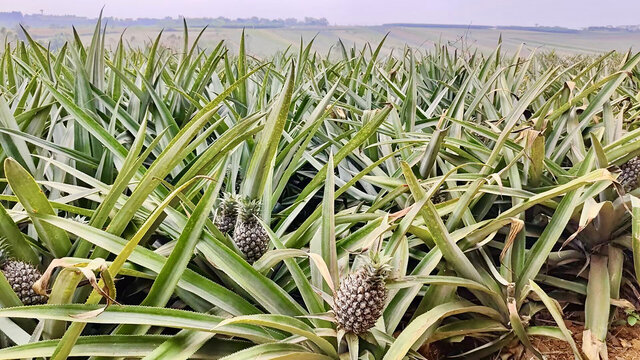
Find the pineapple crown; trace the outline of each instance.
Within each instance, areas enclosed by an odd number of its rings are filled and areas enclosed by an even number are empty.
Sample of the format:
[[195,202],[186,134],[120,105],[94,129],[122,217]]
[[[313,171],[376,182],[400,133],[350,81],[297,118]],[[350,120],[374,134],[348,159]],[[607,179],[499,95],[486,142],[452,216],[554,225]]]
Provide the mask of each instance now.
[[255,217],[259,217],[261,209],[261,205],[260,200],[246,198],[239,201],[238,204],[239,208],[238,215],[242,221],[249,221]]
[[11,261],[16,261],[21,262],[25,264],[34,265],[31,261],[26,260],[16,257],[12,244],[6,241],[7,240],[6,236],[0,235],[0,266],[4,266],[7,263]]
[[232,212],[236,211],[238,206],[238,202],[237,197],[230,193],[223,193],[223,198],[220,204],[221,209],[226,212]]
[[89,222],[85,216],[77,215],[76,216],[72,218],[72,220],[82,224],[88,224]]
[[377,280],[383,281],[387,279],[392,274],[393,268],[390,263],[392,258],[386,255],[382,255],[379,251],[370,251],[370,253],[366,256],[363,268],[368,274]]
[[0,265],[4,264],[8,261],[12,259],[11,252],[10,244],[6,242],[6,237],[2,236],[0,236]]

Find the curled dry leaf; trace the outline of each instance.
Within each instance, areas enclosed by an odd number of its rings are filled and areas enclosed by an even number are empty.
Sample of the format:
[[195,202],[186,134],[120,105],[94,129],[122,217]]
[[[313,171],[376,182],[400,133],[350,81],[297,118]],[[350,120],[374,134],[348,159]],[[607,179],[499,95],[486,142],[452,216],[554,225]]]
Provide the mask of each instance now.
[[[66,258],[54,259],[40,278],[33,286],[35,292],[41,295],[49,295],[48,288],[51,277],[55,269],[60,267],[81,273],[88,281],[91,286],[107,300],[105,306],[98,309],[81,314],[71,316],[80,319],[85,319],[94,317],[100,314],[109,306],[114,303],[120,305],[115,299],[116,295],[115,284],[108,270],[107,262],[101,258],[94,259],[89,262],[77,263],[79,262]],[[99,272],[104,285],[101,287],[95,273]]]
[[512,246],[516,236],[524,227],[524,223],[521,219],[515,218],[511,218],[511,225],[509,233],[506,240],[505,245],[500,255],[500,260],[502,261],[508,250]]

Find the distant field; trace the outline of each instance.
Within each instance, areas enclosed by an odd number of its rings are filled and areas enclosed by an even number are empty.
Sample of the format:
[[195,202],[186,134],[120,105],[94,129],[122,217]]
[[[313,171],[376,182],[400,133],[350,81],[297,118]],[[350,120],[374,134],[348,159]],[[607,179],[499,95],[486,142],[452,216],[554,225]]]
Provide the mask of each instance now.
[[[536,48],[543,50],[554,50],[563,54],[593,54],[613,50],[640,49],[640,32],[608,31],[551,32],[521,30],[471,29],[460,27],[444,28],[436,27],[373,26],[371,27],[332,27],[274,28],[246,29],[248,51],[254,56],[267,56],[291,46],[297,49],[301,37],[306,43],[315,37],[314,50],[324,54],[341,39],[348,46],[355,44],[361,48],[366,42],[377,43],[388,31],[389,35],[384,51],[387,53],[394,49],[402,49],[405,44],[415,48],[430,48],[439,43],[445,43],[459,49],[477,48],[481,51],[489,51],[494,49],[498,38],[502,35],[505,51],[512,51],[524,43],[526,52]],[[140,47],[155,37],[162,28],[149,26],[124,28],[108,27],[106,42],[107,47],[114,47],[124,30],[123,39],[134,47]],[[237,50],[241,29],[233,28],[210,28],[205,31],[200,46],[211,47],[221,40],[225,40],[230,50]],[[58,46],[71,35],[71,30],[64,28],[29,28],[30,33],[37,39],[44,42],[51,42],[52,48]],[[182,47],[182,28],[164,28],[163,43],[177,49]],[[84,40],[88,40],[94,30],[89,27],[80,27],[78,31]],[[190,29],[190,38],[194,39],[200,29]]]

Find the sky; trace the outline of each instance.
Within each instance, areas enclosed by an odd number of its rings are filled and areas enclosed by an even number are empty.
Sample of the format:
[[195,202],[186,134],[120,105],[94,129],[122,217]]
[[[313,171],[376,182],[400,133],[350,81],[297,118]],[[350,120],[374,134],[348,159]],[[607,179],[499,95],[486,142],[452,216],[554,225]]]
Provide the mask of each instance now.
[[292,17],[302,19],[307,16],[327,18],[331,24],[344,25],[372,25],[397,22],[414,23],[481,25],[559,26],[577,28],[586,26],[627,25],[640,25],[640,0],[431,0],[230,0],[43,0],[0,0],[0,11],[20,11],[24,13],[67,14],[95,17],[104,5],[104,15],[125,18],[178,16],[193,17],[216,17],[221,16],[232,18],[257,16],[271,19]]

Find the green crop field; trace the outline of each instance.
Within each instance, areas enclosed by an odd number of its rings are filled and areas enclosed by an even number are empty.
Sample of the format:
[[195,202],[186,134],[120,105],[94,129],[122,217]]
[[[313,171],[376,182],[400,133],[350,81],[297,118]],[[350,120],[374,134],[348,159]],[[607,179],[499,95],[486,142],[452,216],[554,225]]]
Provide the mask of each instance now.
[[556,34],[514,31],[479,30],[460,38],[459,30],[432,31],[414,27],[315,29],[208,29],[199,39],[197,30],[170,29],[150,35],[149,29],[111,29],[98,22],[95,28],[56,33],[33,27],[0,49],[0,305],[0,359],[68,358],[373,360],[436,359],[438,354],[460,359],[540,359],[561,350],[539,347],[541,338],[563,345],[562,359],[635,359],[632,347],[618,354],[608,330],[638,321],[640,262],[640,53],[625,50],[637,40],[607,39],[608,34]]

